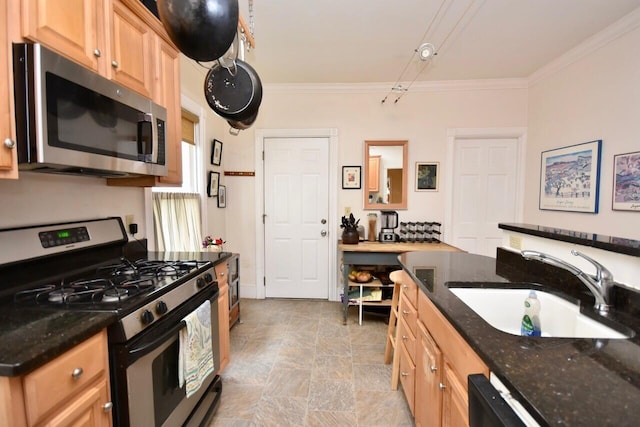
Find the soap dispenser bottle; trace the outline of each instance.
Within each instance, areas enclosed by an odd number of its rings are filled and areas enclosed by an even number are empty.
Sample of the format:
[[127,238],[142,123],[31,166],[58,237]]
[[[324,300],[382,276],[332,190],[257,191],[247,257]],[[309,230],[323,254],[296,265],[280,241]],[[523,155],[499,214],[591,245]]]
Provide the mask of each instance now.
[[536,292],[532,289],[524,302],[525,309],[521,325],[521,336],[530,336],[537,337],[541,336],[541,328],[539,315],[540,313],[540,302],[537,298]]

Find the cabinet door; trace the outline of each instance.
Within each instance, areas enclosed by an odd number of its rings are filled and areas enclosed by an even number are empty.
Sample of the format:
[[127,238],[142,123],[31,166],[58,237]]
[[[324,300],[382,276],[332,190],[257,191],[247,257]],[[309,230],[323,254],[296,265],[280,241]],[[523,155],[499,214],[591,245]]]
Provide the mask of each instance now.
[[154,33],[146,24],[129,9],[117,0],[113,0],[112,4],[111,25],[111,46],[109,59],[111,66],[110,78],[149,98],[152,98],[152,71],[154,60],[152,50]]
[[22,4],[23,24],[23,37],[39,42],[57,51],[90,69],[97,71],[99,66],[98,62],[105,45],[103,37],[104,31],[104,22],[102,18],[102,0],[24,0]]
[[[0,66],[0,178],[17,178],[17,161],[15,145],[15,141],[12,137],[11,124],[10,95],[11,69],[10,71],[11,61],[7,60],[2,62]],[[8,45],[8,29],[5,24],[0,30],[0,58],[9,58]],[[0,23],[8,23],[7,10],[7,0],[0,0]]]
[[399,367],[400,377],[400,381],[412,415],[414,414],[415,406],[414,407],[415,399],[415,378],[416,368],[404,345],[399,345],[400,357]]
[[444,377],[442,427],[469,427],[468,410],[468,404],[467,387],[460,380],[448,363],[444,364]]
[[166,139],[166,160],[168,168],[167,176],[159,177],[158,181],[164,185],[182,185],[181,157],[182,143],[182,132],[181,127],[182,123],[181,112],[180,85],[180,69],[179,52],[160,37],[155,36],[156,44],[155,52],[157,60],[155,73],[156,83],[154,90],[154,98],[155,102],[167,108]]
[[228,286],[225,281],[224,285],[220,285],[220,292],[218,300],[219,333],[220,345],[220,357],[218,374],[222,373],[222,372],[229,362],[230,358],[230,344],[229,321],[229,299]]
[[380,156],[369,156],[369,173],[367,183],[368,181],[368,192],[378,192],[380,189]]
[[104,380],[90,387],[76,398],[48,422],[44,424],[47,427],[86,427],[106,427],[111,426],[111,410],[105,410],[105,403],[110,401],[106,380]]
[[429,334],[422,322],[418,322],[418,338],[416,360],[416,373],[415,410],[415,418],[416,426],[421,427],[439,427],[441,424],[442,410],[442,393],[439,387],[442,380],[442,354],[440,350],[433,339]]

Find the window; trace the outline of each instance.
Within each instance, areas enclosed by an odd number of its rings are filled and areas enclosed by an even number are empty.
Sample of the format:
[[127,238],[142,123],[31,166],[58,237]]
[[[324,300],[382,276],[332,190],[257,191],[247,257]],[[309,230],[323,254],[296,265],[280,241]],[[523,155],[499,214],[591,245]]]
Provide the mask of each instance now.
[[198,117],[184,110],[182,124],[183,131],[182,140],[182,185],[178,187],[152,187],[154,223],[158,251],[199,251],[201,247],[201,207],[199,190],[202,186],[199,176],[199,150],[196,141]]

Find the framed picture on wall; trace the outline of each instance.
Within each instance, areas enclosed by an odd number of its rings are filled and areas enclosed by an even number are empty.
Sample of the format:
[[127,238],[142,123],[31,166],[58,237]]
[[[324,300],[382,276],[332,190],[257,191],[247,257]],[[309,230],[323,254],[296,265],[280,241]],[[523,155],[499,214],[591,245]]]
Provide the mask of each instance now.
[[416,184],[415,191],[438,191],[439,162],[417,162],[415,174],[416,178]]
[[361,189],[361,166],[342,166],[342,189]]
[[635,211],[640,212],[640,151],[629,153],[614,155],[614,177],[613,186],[612,209],[617,210]]
[[208,197],[216,197],[218,196],[219,186],[219,180],[220,174],[217,172],[210,171],[208,176],[208,180],[207,191]]
[[540,210],[550,210],[593,213],[598,213],[600,162],[602,140],[597,140],[542,152],[541,161],[539,206]]
[[220,166],[221,164],[222,150],[223,144],[220,140],[214,139],[212,145],[211,164],[216,166]]
[[218,185],[218,192],[217,207],[220,208],[225,208],[226,206],[226,186],[222,185]]

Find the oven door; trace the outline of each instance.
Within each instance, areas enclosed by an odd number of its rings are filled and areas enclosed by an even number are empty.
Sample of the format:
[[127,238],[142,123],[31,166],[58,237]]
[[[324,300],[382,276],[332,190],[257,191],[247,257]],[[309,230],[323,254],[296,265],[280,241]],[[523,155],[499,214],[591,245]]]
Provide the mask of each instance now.
[[[219,402],[221,387],[220,378],[215,376],[219,362],[219,346],[217,288],[211,287],[185,303],[179,310],[163,318],[149,331],[133,339],[113,352],[118,356],[111,369],[120,369],[114,398],[118,424],[124,426],[167,426],[202,425],[211,417]],[[214,358],[214,372],[207,377],[198,391],[187,399],[184,386],[180,387],[178,377],[179,331],[186,325],[181,320],[188,314],[195,311],[207,298],[211,304],[212,343]]]

